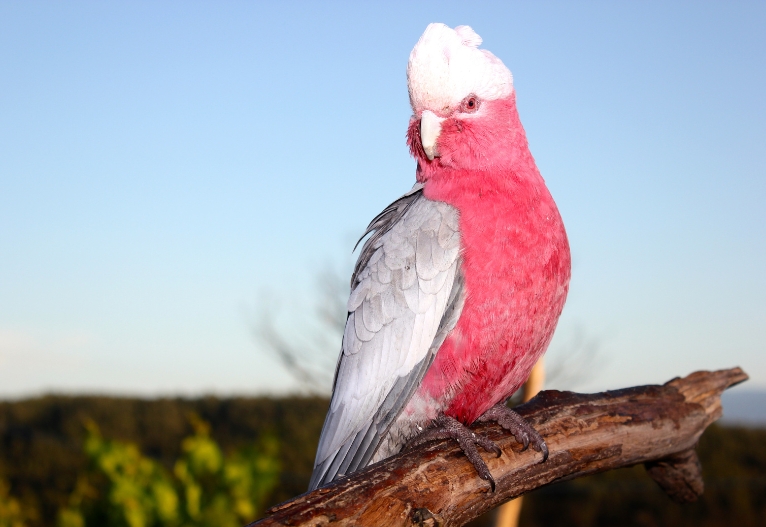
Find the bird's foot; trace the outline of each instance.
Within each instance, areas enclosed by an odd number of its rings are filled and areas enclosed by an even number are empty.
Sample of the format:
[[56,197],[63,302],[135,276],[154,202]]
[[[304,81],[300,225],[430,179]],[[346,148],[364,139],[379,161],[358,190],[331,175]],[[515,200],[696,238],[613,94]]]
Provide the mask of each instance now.
[[548,457],[548,448],[542,436],[522,417],[517,413],[503,404],[497,404],[489,409],[481,416],[476,420],[480,422],[494,421],[513,435],[517,441],[523,445],[522,451],[526,450],[530,445],[537,451],[543,454],[543,463]]
[[434,427],[429,428],[408,442],[404,450],[408,450],[429,441],[450,438],[456,441],[481,478],[489,482],[492,493],[495,489],[495,482],[487,466],[482,459],[477,449],[477,445],[482,447],[486,451],[495,453],[498,458],[502,452],[494,442],[483,436],[476,434],[454,418],[441,414],[433,421]]

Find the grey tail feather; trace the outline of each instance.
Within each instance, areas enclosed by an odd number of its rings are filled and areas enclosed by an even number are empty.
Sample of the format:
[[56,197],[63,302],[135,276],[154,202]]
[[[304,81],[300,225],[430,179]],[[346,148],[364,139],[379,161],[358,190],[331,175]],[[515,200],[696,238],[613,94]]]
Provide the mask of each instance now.
[[434,359],[436,349],[432,348],[430,353],[413,368],[413,375],[400,378],[389,393],[371,422],[361,429],[352,439],[343,444],[336,453],[330,456],[315,467],[309,486],[310,491],[327,484],[340,476],[353,473],[367,466],[398,416]]
[[364,468],[371,458],[383,438],[378,432],[377,427],[370,424],[358,432],[351,441],[346,442],[334,455],[330,456],[315,467],[309,486],[309,492],[329,483],[340,476],[355,472],[361,468]]

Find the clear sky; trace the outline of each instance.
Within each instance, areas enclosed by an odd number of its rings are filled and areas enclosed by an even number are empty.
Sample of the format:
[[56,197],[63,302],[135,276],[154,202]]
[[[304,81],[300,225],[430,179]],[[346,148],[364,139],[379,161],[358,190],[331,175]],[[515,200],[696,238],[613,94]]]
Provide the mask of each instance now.
[[347,263],[353,242],[374,215],[414,183],[414,165],[403,142],[409,115],[405,71],[409,51],[429,22],[471,25],[513,72],[519,109],[535,158],[562,212],[574,256],[571,291],[549,361],[560,360],[580,334],[598,350],[586,390],[658,382],[696,370],[740,365],[752,375],[751,386],[766,387],[766,2],[400,2],[298,3],[276,2],[1,2],[0,6],[0,397],[17,397],[53,391],[134,394],[260,393],[291,390],[296,386],[254,341],[249,330],[259,308],[279,310],[298,336],[314,302],[318,270]]

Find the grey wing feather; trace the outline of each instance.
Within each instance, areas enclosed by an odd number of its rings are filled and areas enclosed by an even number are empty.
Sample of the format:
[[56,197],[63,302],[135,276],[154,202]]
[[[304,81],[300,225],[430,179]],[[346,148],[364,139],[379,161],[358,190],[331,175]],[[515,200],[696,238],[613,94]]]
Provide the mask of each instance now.
[[365,241],[352,277],[352,290],[348,303],[348,317],[335,377],[332,399],[320,440],[310,485],[310,491],[340,476],[356,471],[368,465],[392,425],[416,390],[444,340],[459,318],[463,300],[463,282],[460,270],[460,241],[456,209],[444,203],[427,200],[422,193],[422,185],[416,185],[411,191],[394,202],[372,221],[364,236],[372,235]]
[[371,234],[370,238],[365,242],[352,274],[351,283],[352,291],[358,282],[357,278],[359,274],[368,264],[376,248],[380,246],[379,241],[382,236],[390,231],[391,227],[401,219],[410,207],[422,194],[423,185],[417,182],[411,190],[399,198],[388,206],[370,222],[365,232],[360,238],[354,248],[354,251],[360,242],[366,237]]

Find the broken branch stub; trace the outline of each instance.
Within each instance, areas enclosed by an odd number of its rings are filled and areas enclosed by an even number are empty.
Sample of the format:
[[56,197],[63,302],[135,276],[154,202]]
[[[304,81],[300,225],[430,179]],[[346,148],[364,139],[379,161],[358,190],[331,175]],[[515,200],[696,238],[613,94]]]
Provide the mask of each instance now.
[[544,391],[528,403],[515,409],[545,437],[550,453],[548,460],[540,464],[541,454],[530,449],[523,452],[514,438],[495,424],[479,424],[474,430],[489,437],[502,449],[503,455],[482,454],[496,481],[496,491],[492,493],[456,445],[448,440],[430,443],[390,458],[341,480],[272,508],[269,516],[251,526],[392,526],[459,526],[510,499],[546,485],[612,469],[644,463],[650,476],[676,501],[692,501],[703,492],[699,463],[694,448],[705,428],[722,415],[720,395],[728,387],[746,380],[748,376],[739,368],[712,372],[699,372],[658,385],[636,387],[588,395],[556,391]]

